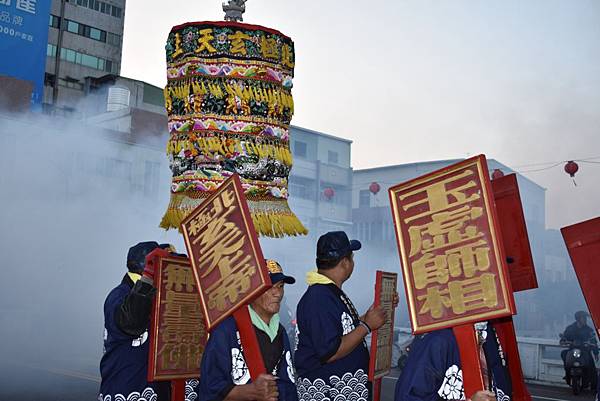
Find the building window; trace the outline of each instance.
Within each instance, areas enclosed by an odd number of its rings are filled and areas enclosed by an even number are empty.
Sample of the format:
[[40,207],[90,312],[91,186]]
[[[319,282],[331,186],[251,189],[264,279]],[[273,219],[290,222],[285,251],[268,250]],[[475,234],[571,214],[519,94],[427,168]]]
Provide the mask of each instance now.
[[60,26],[60,18],[57,16],[51,14],[49,20],[49,26],[55,28],[59,28]]
[[76,22],[68,20],[66,30],[72,33],[79,34],[79,24]]
[[328,162],[332,164],[338,164],[339,161],[338,152],[332,151],[328,151]]
[[307,144],[304,142],[298,141],[294,141],[294,156],[305,158],[307,157]]
[[131,180],[132,163],[128,161],[121,160],[107,157],[105,167],[106,165],[105,174],[107,177],[121,179],[130,182]]
[[[104,71],[115,73],[117,72],[118,63],[97,57],[81,53],[71,49],[63,48],[61,50],[60,58],[69,62]],[[56,57],[56,46],[49,44],[47,46],[47,56],[52,57]]]
[[120,8],[102,1],[94,0],[76,0],[77,4],[80,6],[89,8],[103,13],[109,15],[111,15],[116,18],[122,18],[122,9]]
[[[95,28],[90,28],[89,31],[89,37],[96,40],[101,41],[106,41],[106,33],[100,30]],[[104,40],[102,40],[103,36],[104,36]],[[103,35],[102,35],[103,33],[105,34]]]
[[65,87],[73,89],[82,91],[83,89],[83,84],[81,83],[77,80],[60,78],[59,81],[59,85]]
[[112,34],[114,33],[107,32],[106,35],[106,42],[111,45],[118,47],[121,45],[121,39],[120,35]]
[[370,191],[368,190],[360,190],[359,195],[359,207],[369,207],[370,205]]
[[66,48],[62,48],[61,51],[61,59],[63,59],[69,62],[76,63],[76,53],[74,50]]
[[[67,23],[66,30],[72,33],[102,42],[107,43],[111,45],[119,47],[121,43],[120,35],[109,33],[103,30],[86,25],[70,20],[66,20]],[[50,23],[53,24],[52,17]]]
[[300,177],[291,177],[289,184],[289,190],[290,196],[302,199],[311,200],[315,200],[316,189],[315,186],[316,184],[314,180],[311,180]]
[[99,61],[101,60],[96,57],[84,54],[81,57],[81,65],[83,65],[91,68],[102,69],[104,69],[99,67]]
[[49,44],[47,46],[47,56],[51,57],[55,57],[56,55],[57,48],[55,45]]

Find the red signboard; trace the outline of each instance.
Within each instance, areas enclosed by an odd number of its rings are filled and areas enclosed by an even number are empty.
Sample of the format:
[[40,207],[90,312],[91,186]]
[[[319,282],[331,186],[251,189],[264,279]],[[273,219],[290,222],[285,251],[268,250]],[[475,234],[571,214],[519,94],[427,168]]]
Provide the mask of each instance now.
[[562,228],[561,231],[580,285],[593,321],[596,328],[600,327],[600,297],[597,293],[600,286],[600,217],[566,227]]
[[147,263],[155,263],[155,274],[154,283],[157,290],[152,314],[151,327],[148,380],[152,381],[199,378],[200,373],[200,363],[207,340],[207,332],[202,309],[202,302],[193,275],[192,268],[187,258],[169,256],[168,251],[158,250],[148,256]]
[[371,381],[382,377],[390,372],[392,365],[392,360],[394,333],[394,311],[393,300],[397,290],[397,274],[388,272],[376,271],[375,297],[374,306],[382,306],[388,318],[382,327],[372,332],[371,339],[369,377]]
[[389,190],[403,270],[403,275],[413,331],[418,333],[511,315],[514,311],[514,302],[508,277],[500,230],[498,224],[485,157],[481,155],[393,187]]
[[193,268],[194,276],[199,287],[209,331],[238,308],[250,302],[271,286],[265,262],[238,175],[234,174],[188,216],[182,223],[182,231]]
[[514,292],[537,288],[538,286],[527,230],[520,197],[516,174],[511,174],[492,180],[492,185],[499,225],[501,230],[505,254],[507,258],[510,281]]

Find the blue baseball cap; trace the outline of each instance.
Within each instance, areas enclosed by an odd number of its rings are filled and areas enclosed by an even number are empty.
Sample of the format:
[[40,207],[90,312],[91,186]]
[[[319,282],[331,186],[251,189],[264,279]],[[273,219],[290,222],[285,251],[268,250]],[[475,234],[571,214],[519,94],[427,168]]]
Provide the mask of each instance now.
[[333,232],[328,232],[320,237],[317,243],[317,260],[326,261],[333,261],[338,260],[348,255],[352,252],[361,249],[361,243],[357,240],[349,240],[347,234],[343,231],[331,231]]
[[128,252],[127,259],[127,264],[128,270],[132,272],[136,272],[143,271],[145,266],[145,259],[148,254],[155,249],[159,247],[158,243],[154,241],[147,241],[145,242],[141,242],[131,247]]
[[270,278],[273,285],[280,281],[282,281],[287,284],[294,284],[296,281],[294,277],[285,275],[281,266],[277,261],[270,259],[266,259],[266,263]]

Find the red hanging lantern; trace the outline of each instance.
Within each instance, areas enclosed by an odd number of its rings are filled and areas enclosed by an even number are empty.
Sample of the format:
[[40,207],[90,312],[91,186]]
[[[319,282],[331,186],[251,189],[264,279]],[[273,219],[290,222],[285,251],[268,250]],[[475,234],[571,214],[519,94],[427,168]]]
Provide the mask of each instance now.
[[376,195],[380,190],[381,189],[380,184],[379,184],[376,182],[372,182],[369,186],[369,191],[374,195]]
[[565,164],[564,168],[565,172],[569,174],[572,178],[574,177],[579,168],[578,164],[573,161],[569,161]]
[[504,176],[505,175],[502,170],[498,169],[495,169],[492,173],[492,179],[498,179]]
[[333,188],[329,187],[323,190],[323,194],[327,200],[330,200],[335,194],[335,192]]

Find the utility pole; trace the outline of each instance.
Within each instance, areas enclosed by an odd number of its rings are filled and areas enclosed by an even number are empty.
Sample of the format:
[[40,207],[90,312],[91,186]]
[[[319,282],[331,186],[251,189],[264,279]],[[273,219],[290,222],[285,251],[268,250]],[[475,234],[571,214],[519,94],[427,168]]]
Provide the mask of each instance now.
[[61,4],[60,8],[59,19],[58,33],[56,49],[54,74],[55,76],[53,87],[52,98],[52,104],[55,111],[58,98],[58,88],[60,69],[60,59],[62,47],[64,15],[65,7],[67,0],[61,0]]

